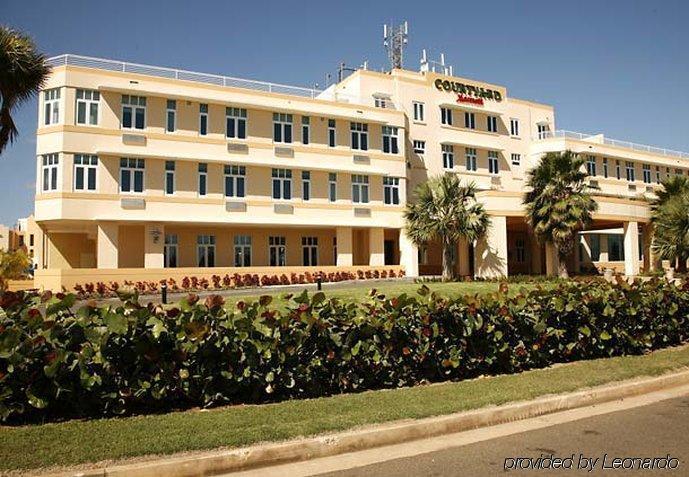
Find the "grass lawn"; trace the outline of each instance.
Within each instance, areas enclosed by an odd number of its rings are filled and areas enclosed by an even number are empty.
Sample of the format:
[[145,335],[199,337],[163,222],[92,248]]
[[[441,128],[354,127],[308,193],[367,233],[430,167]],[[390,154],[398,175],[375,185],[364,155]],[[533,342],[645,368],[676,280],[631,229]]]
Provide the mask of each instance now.
[[273,441],[348,429],[358,426],[408,418],[420,418],[451,413],[574,390],[639,376],[657,375],[689,365],[689,346],[654,352],[645,356],[634,356],[585,361],[512,375],[506,375],[453,383],[360,393],[309,400],[288,401],[277,404],[218,408],[206,411],[191,411],[139,417],[82,421],[19,427],[0,427],[0,473],[15,470],[25,470],[128,458],[150,454],[171,454],[176,452],[244,446],[264,441]]

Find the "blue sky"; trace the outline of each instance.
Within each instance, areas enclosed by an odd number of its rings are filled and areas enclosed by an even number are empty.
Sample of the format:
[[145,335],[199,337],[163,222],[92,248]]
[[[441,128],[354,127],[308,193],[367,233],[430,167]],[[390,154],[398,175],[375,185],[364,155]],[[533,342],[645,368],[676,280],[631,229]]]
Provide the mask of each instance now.
[[[558,128],[586,132],[603,132],[610,137],[689,151],[689,56],[686,49],[689,44],[689,2],[672,0],[642,1],[527,1],[455,2],[443,1],[348,2],[178,1],[62,1],[1,0],[0,23],[29,32],[47,55],[72,53],[299,85],[322,84],[325,73],[334,73],[340,60],[356,66],[366,58],[372,67],[386,66],[381,39],[383,22],[409,20],[410,39],[405,66],[416,70],[421,49],[426,47],[434,58],[441,50],[458,75],[504,85],[511,96],[554,104]],[[35,100],[22,106],[14,115],[20,131],[19,140],[0,157],[0,223],[10,224],[32,212],[35,176],[34,157],[37,107]]]

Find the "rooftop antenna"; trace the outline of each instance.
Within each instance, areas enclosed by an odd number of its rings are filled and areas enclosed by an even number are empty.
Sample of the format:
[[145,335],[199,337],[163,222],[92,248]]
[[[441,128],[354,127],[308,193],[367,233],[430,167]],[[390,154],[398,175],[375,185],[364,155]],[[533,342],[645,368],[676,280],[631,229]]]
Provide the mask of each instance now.
[[401,25],[396,26],[393,24],[384,24],[383,35],[383,44],[386,49],[390,63],[392,69],[403,69],[403,57],[404,49],[408,42],[408,22],[406,21]]
[[423,49],[420,61],[420,71],[423,72],[430,72],[428,71],[437,72],[449,76],[453,76],[453,65],[446,65],[445,60],[445,54],[441,52],[439,61],[433,60],[429,60],[427,54],[426,49]]

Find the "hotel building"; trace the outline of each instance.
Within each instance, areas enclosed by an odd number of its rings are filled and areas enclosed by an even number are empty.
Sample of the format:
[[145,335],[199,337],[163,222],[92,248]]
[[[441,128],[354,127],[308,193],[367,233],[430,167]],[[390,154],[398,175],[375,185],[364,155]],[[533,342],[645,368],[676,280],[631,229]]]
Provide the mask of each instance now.
[[417,248],[404,234],[403,210],[415,187],[432,176],[450,173],[477,184],[480,198],[492,218],[488,235],[475,244],[458,243],[455,261],[459,274],[483,277],[554,272],[553,251],[538,244],[527,226],[522,199],[526,174],[545,152],[569,150],[584,155],[599,207],[591,228],[579,234],[581,242],[569,265],[575,272],[611,267],[631,275],[654,265],[650,253],[649,207],[645,201],[669,174],[687,174],[687,154],[592,136],[556,130],[554,108],[515,98],[502,86],[426,71],[393,70],[385,73],[360,69],[323,91],[199,73],[63,54],[50,60],[54,70],[40,95],[37,138],[35,224],[38,286],[55,289],[85,282],[172,278],[241,272],[277,274],[309,270],[345,270],[400,267],[409,276],[440,273],[440,245],[429,243]]

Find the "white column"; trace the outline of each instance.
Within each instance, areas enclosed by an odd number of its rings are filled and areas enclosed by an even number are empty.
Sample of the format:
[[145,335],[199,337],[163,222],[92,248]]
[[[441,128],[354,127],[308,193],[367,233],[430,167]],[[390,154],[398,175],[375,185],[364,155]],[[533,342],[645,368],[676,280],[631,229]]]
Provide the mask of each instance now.
[[110,269],[118,268],[118,231],[119,227],[117,223],[98,223],[97,240],[97,268]]
[[400,264],[404,269],[406,277],[419,277],[418,256],[418,248],[407,236],[404,229],[400,229],[399,239],[400,255]]
[[491,216],[491,224],[485,236],[477,241],[475,253],[475,273],[477,277],[484,278],[493,278],[506,277],[508,274],[507,249],[507,237],[506,216]]
[[144,232],[145,233],[144,242],[144,268],[164,268],[164,240],[165,242],[164,227],[162,224],[146,224]]
[[369,230],[369,253],[370,257],[369,264],[371,266],[381,266],[385,265],[384,244],[384,229],[380,227],[371,227]]
[[353,266],[353,254],[352,231],[352,227],[336,227],[337,253],[337,266]]
[[625,265],[625,276],[635,276],[639,274],[639,254],[638,231],[638,222],[626,222],[624,225],[624,243]]

